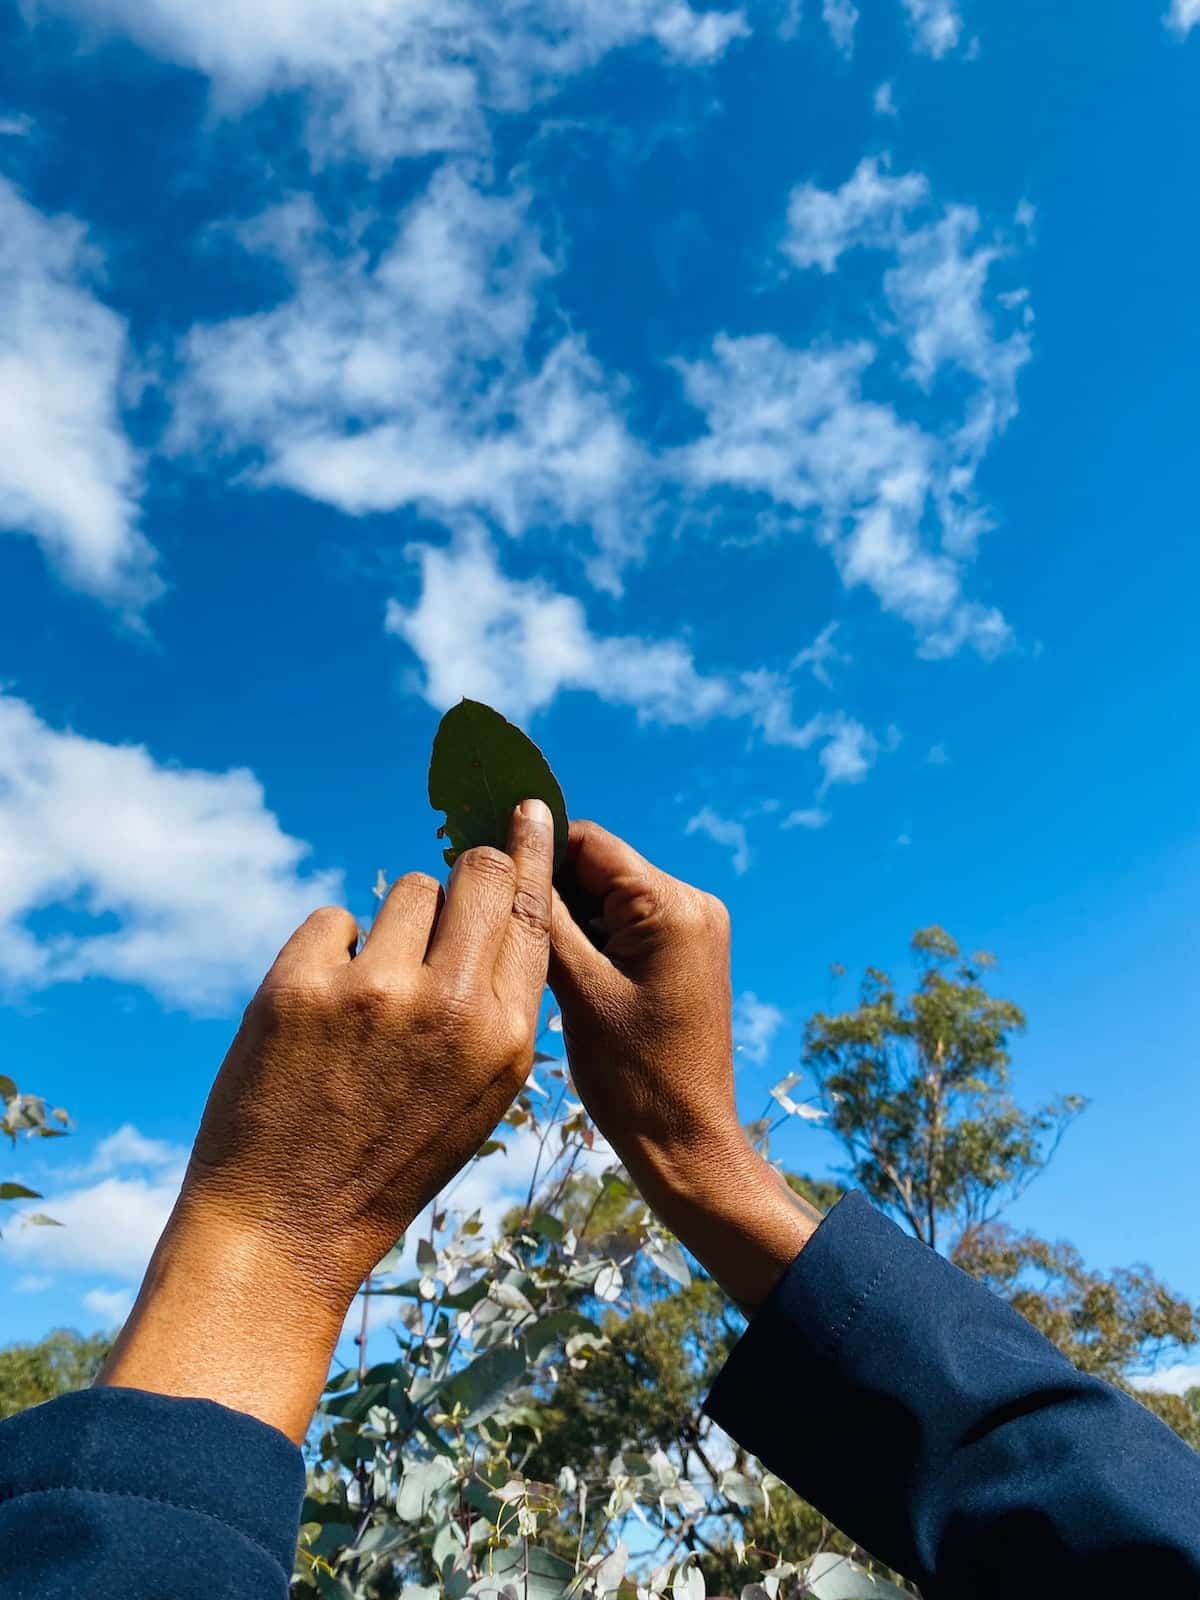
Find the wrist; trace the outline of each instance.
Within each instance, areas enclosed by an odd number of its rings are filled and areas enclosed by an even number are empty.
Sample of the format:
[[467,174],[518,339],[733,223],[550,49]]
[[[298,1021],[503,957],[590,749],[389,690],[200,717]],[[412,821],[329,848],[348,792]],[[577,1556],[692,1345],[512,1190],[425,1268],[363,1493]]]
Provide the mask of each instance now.
[[668,1147],[641,1148],[627,1165],[655,1213],[691,1250],[741,1308],[751,1312],[762,1305],[821,1223],[821,1214],[793,1193],[775,1169],[753,1149],[739,1124],[734,1124]]
[[329,1364],[357,1285],[335,1287],[322,1276],[303,1270],[276,1242],[194,1206],[186,1195],[179,1202],[158,1245],[133,1310],[97,1382],[102,1386],[128,1387],[180,1397],[207,1399],[254,1416],[299,1442],[305,1434],[326,1379]]

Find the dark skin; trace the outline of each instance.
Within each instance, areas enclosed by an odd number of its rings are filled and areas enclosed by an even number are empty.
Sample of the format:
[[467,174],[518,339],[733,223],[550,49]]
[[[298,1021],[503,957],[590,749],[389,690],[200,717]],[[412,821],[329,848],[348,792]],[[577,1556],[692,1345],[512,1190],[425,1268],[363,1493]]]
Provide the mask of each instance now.
[[319,910],[290,939],[248,1009],[210,1097],[178,1203],[155,1252],[135,1307],[97,1383],[210,1400],[253,1415],[299,1442],[306,1432],[347,1312],[362,1279],[490,1135],[531,1072],[538,1015],[548,973],[562,1010],[571,1071],[582,1099],[654,1209],[744,1308],[761,1304],[820,1222],[748,1145],[734,1103],[728,917],[719,901],[654,869],[623,842],[588,822],[571,827],[570,873],[603,919],[598,943],[584,934],[552,887],[553,827],[544,804],[529,800],[514,815],[507,852],[472,850],[458,862],[445,894],[433,879],[414,873],[395,884],[360,955],[352,956],[359,930],[347,911]]

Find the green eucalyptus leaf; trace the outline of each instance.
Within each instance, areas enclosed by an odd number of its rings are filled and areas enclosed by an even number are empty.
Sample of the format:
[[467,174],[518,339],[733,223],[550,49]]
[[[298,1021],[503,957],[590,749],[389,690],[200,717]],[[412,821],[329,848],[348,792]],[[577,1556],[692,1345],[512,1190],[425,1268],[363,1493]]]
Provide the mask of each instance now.
[[494,1551],[484,1578],[477,1587],[498,1588],[510,1583],[514,1583],[521,1600],[559,1600],[574,1577],[574,1568],[559,1556],[538,1546],[528,1546],[522,1543]]
[[579,1313],[568,1309],[554,1312],[525,1329],[525,1340],[531,1360],[537,1360],[548,1347],[570,1335],[583,1331],[588,1331],[599,1334],[599,1330],[593,1322]]
[[9,1201],[24,1199],[35,1199],[42,1198],[41,1194],[15,1182],[0,1183],[0,1200]]
[[444,856],[450,865],[464,852],[479,845],[506,849],[512,813],[524,799],[539,798],[548,805],[555,821],[555,867],[562,863],[567,845],[568,815],[562,790],[545,757],[529,737],[493,709],[476,701],[464,700],[445,715],[435,738],[429,775],[429,796],[432,807],[447,814],[444,833],[451,843]]
[[487,1350],[453,1377],[443,1390],[443,1403],[448,1411],[459,1405],[467,1413],[463,1426],[472,1427],[497,1408],[509,1391],[525,1377],[528,1369],[528,1356],[522,1340],[515,1344]]

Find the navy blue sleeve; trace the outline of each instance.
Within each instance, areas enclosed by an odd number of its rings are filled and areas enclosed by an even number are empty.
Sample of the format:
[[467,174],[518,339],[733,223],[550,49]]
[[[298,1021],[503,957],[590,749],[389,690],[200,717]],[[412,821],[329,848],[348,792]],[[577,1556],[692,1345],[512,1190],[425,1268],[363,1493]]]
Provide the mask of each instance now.
[[249,1417],[205,1401],[175,1399],[128,1390],[98,1389],[63,1397],[0,1423],[0,1597],[10,1600],[285,1600],[295,1553],[305,1474],[300,1453],[283,1435]]
[[830,1213],[736,1347],[705,1405],[716,1422],[862,1546],[917,1583],[930,1600],[1061,1600],[1065,1595],[1126,1600],[1133,1595],[1200,1596],[1200,1457],[1134,1400],[1078,1370],[1011,1308],[851,1194]]

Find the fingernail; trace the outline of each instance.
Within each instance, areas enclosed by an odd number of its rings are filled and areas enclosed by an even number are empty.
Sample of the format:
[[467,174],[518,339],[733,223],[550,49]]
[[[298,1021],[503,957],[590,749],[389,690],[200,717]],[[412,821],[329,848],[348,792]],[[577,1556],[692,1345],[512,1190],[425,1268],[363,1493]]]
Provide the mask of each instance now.
[[552,817],[548,806],[540,799],[530,798],[522,802],[518,809],[521,815],[527,820],[539,826],[545,826],[552,825]]

